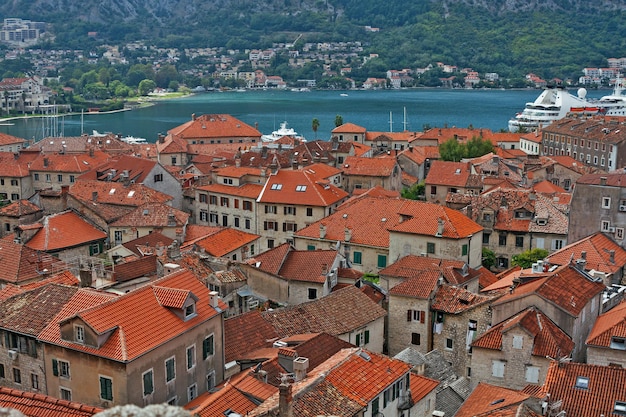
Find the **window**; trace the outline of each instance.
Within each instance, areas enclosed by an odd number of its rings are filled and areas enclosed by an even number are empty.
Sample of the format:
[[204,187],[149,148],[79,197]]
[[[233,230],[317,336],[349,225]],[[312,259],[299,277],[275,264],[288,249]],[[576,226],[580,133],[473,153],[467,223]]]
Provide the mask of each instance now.
[[224,178],[223,181],[224,184],[231,185],[233,184],[233,179],[231,178]]
[[207,387],[207,391],[209,391],[209,392],[215,388],[215,371],[213,371],[206,376]]
[[523,347],[523,336],[519,335],[514,335],[513,338],[512,344],[513,348],[518,349],[522,349]]
[[409,322],[411,321],[425,323],[426,313],[425,311],[415,310],[407,310],[407,321]]
[[615,401],[613,413],[616,414],[622,415],[626,415],[626,402],[622,401]]
[[525,376],[526,382],[531,383],[537,384],[539,381],[539,367],[533,366],[527,366],[526,369]]
[[15,201],[19,200],[19,194],[15,193],[14,193],[11,194],[11,198],[14,202]]
[[265,205],[265,213],[268,214],[276,214],[277,212],[277,206],[271,205]]
[[217,196],[213,195],[209,195],[209,204],[216,205],[217,205]]
[[98,243],[94,243],[89,246],[89,250],[90,256],[95,256],[99,254],[100,254],[100,244]]
[[239,199],[233,199],[234,203],[234,208],[238,209],[239,207]]
[[626,339],[618,337],[612,337],[610,344],[610,348],[620,350],[626,350]]
[[176,406],[178,402],[176,396],[173,397],[167,400],[167,404],[171,406]]
[[575,387],[576,388],[587,390],[588,388],[589,382],[589,378],[587,377],[579,376],[576,378]]
[[307,245],[307,249],[308,251],[312,251],[316,250],[316,249],[315,245]]
[[482,241],[483,245],[489,245],[490,239],[490,234],[488,233],[483,233],[483,236]]
[[296,215],[296,207],[292,206],[285,206],[284,209],[284,215]]
[[186,356],[187,370],[192,369],[195,365],[195,345],[191,345],[193,346],[189,346],[186,350]]
[[71,184],[75,183],[75,177],[74,175],[70,175],[69,178],[70,183],[73,183]]
[[85,339],[85,331],[83,326],[78,326],[78,325],[74,327],[75,333],[75,341],[78,343],[84,343]]
[[264,221],[264,230],[278,230],[278,223],[273,221]]
[[499,246],[506,246],[507,235],[505,234],[499,234]]
[[418,333],[412,333],[411,339],[411,343],[414,345],[420,345],[421,340],[421,335]]
[[16,368],[13,368],[13,379],[16,384],[21,384],[21,373],[20,369]]
[[201,193],[199,195],[199,202],[202,203],[206,203],[207,201],[207,194]]
[[46,182],[51,182],[51,174],[45,174]]
[[191,317],[196,315],[196,303],[192,303],[185,307],[185,319],[187,319]]
[[305,185],[297,185],[296,188],[296,192],[302,192],[306,191],[307,186]]
[[187,390],[188,396],[188,401],[191,401],[197,397],[197,385],[195,384],[190,385]]
[[387,265],[387,257],[388,256],[379,254],[377,260],[377,264],[378,268],[385,268]]
[[306,210],[306,214],[308,217],[312,217],[313,215],[313,208],[309,207],[307,207]]
[[59,369],[59,376],[65,378],[69,379],[70,377],[70,366],[69,362],[59,360],[58,363]]
[[214,353],[214,335],[210,335],[203,340],[203,360],[206,360],[210,355],[211,357]]
[[17,186],[18,184],[18,180],[14,179],[11,179],[11,186]]
[[201,210],[200,213],[200,221],[205,222],[208,220],[208,212],[204,210]]
[[39,174],[37,173],[34,174],[34,179],[35,181],[39,181]]
[[465,244],[463,245],[462,246],[462,256],[466,256],[468,253],[468,246],[469,245]]
[[285,222],[287,223],[283,223],[283,231],[288,232],[293,232],[297,231],[297,226],[295,223],[289,222]]
[[31,373],[31,385],[32,389],[37,390],[39,390],[39,382],[38,375],[34,373]]
[[427,253],[430,254],[435,254],[435,243],[431,242],[427,242]]
[[365,345],[369,343],[370,333],[369,335],[369,330],[365,330],[360,332],[355,335],[355,344],[357,347]]
[[445,343],[446,341],[445,349],[448,350],[452,350],[453,348],[453,339],[447,337]]
[[603,197],[602,200],[602,208],[606,209],[610,209],[611,203],[611,198],[609,197]]
[[5,371],[4,364],[0,364],[0,379],[2,379],[6,378],[5,373]]
[[372,400],[372,416],[376,416],[379,412],[380,407],[379,402],[379,398],[378,396]]
[[624,238],[624,228],[616,228],[615,234],[615,238],[618,240],[623,240]]
[[275,183],[271,185],[270,189],[273,190],[281,190],[282,188],[282,184],[276,183]]
[[268,249],[270,249],[274,248],[274,243],[275,245],[274,239],[268,239],[267,242]]
[[58,174],[57,176],[57,180],[59,183],[63,182],[63,176],[62,174]]
[[177,163],[177,157],[175,156],[171,156],[171,165],[176,165]]
[[602,221],[601,222],[601,231],[606,232],[610,231],[609,230],[610,225],[610,221],[604,220]]
[[317,289],[313,288],[309,288],[308,291],[308,299],[311,300],[317,299]]
[[220,205],[224,207],[229,207],[229,198],[227,197],[221,197],[220,200]]
[[552,242],[551,247],[552,245],[552,250],[559,250],[563,248],[564,244],[564,240],[560,239],[553,239]]
[[240,226],[240,218],[238,217],[234,217],[234,227],[239,228]]
[[60,390],[60,396],[62,400],[71,401],[72,399],[71,390],[61,387]]
[[492,361],[492,376],[502,378],[504,377],[505,363],[505,362],[497,360],[493,360],[495,361]]
[[245,229],[249,230],[250,228],[251,230],[251,220],[249,219],[245,219]]
[[154,392],[154,388],[153,371],[151,368],[150,370],[144,373],[143,373],[142,377],[143,389],[143,395],[146,396],[151,394]]
[[252,211],[252,202],[243,200],[243,210]]
[[165,361],[166,381],[167,382],[169,382],[175,379],[175,357],[171,357]]
[[112,379],[107,377],[102,376],[101,375],[99,379],[100,383],[100,398],[104,400],[112,401],[113,399],[112,388]]
[[162,182],[163,180],[163,174],[155,174],[153,178],[154,178],[154,182]]
[[358,265],[362,264],[362,253],[358,251],[354,251],[356,252],[353,252],[353,263]]
[[523,247],[524,243],[524,237],[522,236],[515,236],[515,246],[518,247]]
[[227,227],[228,225],[228,215],[223,215],[222,218],[222,225],[223,227]]

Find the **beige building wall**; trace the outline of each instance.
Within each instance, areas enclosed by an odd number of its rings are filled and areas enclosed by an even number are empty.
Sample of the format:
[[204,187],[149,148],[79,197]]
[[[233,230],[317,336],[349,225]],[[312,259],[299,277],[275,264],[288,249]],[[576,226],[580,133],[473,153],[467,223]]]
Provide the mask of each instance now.
[[[431,350],[431,330],[432,323],[430,309],[430,301],[427,299],[422,299],[390,295],[389,299],[388,316],[388,344],[389,356],[394,356],[406,348],[410,347],[424,354]],[[417,317],[411,313],[411,320],[408,319],[408,310],[420,311]],[[420,317],[424,315],[423,319]]]
[[609,366],[613,366],[617,365],[621,367],[626,367],[626,352],[622,350],[592,346],[587,346],[587,363],[592,365]]
[[457,315],[438,312],[434,312],[434,321],[437,322],[439,317],[443,317],[443,321],[441,325],[433,324],[433,344],[432,348],[442,352],[443,356],[452,366],[455,372],[459,376],[464,376],[469,377],[472,373],[472,352],[468,347],[468,341],[470,326],[470,320],[476,322],[476,331],[471,335],[470,342],[474,340],[490,328],[492,323],[491,311],[487,303]]
[[[37,342],[31,337],[22,337],[29,349],[10,348],[6,343],[4,332],[0,332],[0,336],[3,340],[0,344],[0,362],[4,367],[4,378],[0,379],[0,386],[20,390],[47,394],[46,381],[46,375],[43,369],[44,361],[43,363],[44,354],[43,345]],[[16,381],[16,373],[20,379]],[[9,351],[15,352],[17,353],[9,353]]]
[[[549,358],[532,355],[533,343],[533,337],[520,327],[516,327],[503,334],[502,341],[502,350],[493,350],[473,347],[471,384],[474,389],[479,382],[483,382],[521,391],[529,383],[543,385],[550,362]],[[494,361],[503,364],[504,368],[502,376],[494,375]],[[514,336],[523,338],[520,349],[513,347],[513,340]]]
[[[183,240],[182,234],[178,234],[177,230],[184,228],[179,227],[164,227],[142,226],[137,226],[127,225],[125,226],[113,226],[108,229],[110,242],[114,245],[123,244],[138,238],[146,236],[155,231],[160,233],[167,237],[180,242]],[[122,240],[120,242],[115,238],[121,236]],[[120,232],[117,235],[116,232]]]
[[365,344],[360,343],[360,347],[361,347],[375,353],[382,353],[384,344],[384,322],[385,317],[381,317],[366,325],[350,331],[346,333],[335,335],[340,339],[356,345],[357,337],[362,338],[367,330],[369,333],[369,342]]

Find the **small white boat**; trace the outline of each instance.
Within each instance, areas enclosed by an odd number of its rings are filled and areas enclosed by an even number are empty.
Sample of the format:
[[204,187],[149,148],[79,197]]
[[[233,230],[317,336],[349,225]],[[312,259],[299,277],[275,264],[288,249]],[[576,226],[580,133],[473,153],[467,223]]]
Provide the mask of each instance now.
[[126,136],[119,139],[122,141],[129,144],[146,144],[148,143],[146,139],[144,138],[135,137],[131,136]]
[[346,93],[341,93],[340,96],[343,97],[348,97],[348,94]]

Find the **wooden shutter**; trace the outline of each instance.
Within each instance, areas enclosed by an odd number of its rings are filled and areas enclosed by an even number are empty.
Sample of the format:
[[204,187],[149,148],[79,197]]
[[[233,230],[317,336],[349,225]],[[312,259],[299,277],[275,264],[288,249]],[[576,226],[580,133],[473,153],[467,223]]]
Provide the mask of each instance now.
[[370,339],[370,334],[369,330],[367,330],[363,333],[365,334],[365,339],[364,344],[368,344]]
[[58,363],[57,359],[52,359],[52,363],[53,375],[55,376],[59,376]]
[[420,311],[420,321],[421,323],[425,323],[425,311]]
[[407,310],[407,322],[413,321],[412,320],[412,310]]

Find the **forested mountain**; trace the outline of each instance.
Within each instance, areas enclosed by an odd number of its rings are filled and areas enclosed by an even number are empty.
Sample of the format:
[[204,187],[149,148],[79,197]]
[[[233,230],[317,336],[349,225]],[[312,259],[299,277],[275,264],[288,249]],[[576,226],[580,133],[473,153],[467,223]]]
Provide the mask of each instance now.
[[[584,0],[422,0],[411,1],[387,0],[218,0],[201,2],[193,0],[6,0],[0,4],[0,17],[17,17],[51,23],[55,38],[54,45],[79,48],[143,39],[162,47],[194,47],[223,46],[235,49],[261,48],[270,46],[272,42],[292,42],[300,35],[301,42],[340,41],[362,41],[367,51],[381,56],[371,64],[387,68],[419,67],[438,61],[514,77],[532,70],[544,77],[578,77],[582,67],[606,65],[606,58],[626,56],[626,0],[600,0],[592,2]],[[365,25],[380,28],[379,32],[371,33],[364,30]],[[98,32],[98,38],[88,40],[87,32]]]

